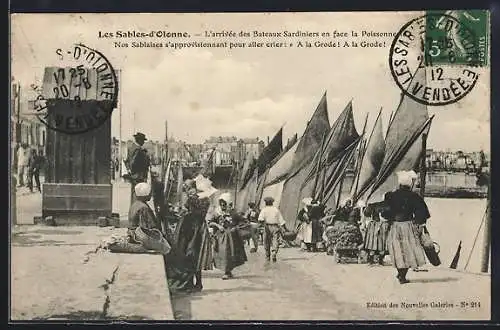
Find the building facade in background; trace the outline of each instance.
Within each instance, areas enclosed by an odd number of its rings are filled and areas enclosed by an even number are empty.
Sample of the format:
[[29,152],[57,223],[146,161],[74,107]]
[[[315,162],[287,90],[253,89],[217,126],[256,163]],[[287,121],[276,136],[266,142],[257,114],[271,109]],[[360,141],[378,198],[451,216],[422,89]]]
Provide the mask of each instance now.
[[431,149],[427,149],[426,154],[426,166],[429,171],[442,171],[465,172],[475,172],[481,168],[489,166],[489,155],[482,151],[467,152],[459,151],[438,151]]

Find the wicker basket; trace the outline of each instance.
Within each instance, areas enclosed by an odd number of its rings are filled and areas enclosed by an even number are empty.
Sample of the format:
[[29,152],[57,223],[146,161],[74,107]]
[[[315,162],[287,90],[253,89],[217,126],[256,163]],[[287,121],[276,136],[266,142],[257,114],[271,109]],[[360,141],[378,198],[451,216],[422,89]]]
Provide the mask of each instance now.
[[288,230],[283,232],[282,236],[285,241],[293,241],[297,238],[298,232],[296,231],[288,231]]
[[251,237],[251,224],[249,223],[245,223],[243,224],[242,224],[237,227],[240,237],[244,240],[250,239]]
[[140,241],[144,247],[144,248],[157,251],[163,254],[167,254],[171,251],[171,247],[167,240],[165,239],[160,231],[156,229],[148,229],[137,227],[135,231],[135,236],[136,240]]

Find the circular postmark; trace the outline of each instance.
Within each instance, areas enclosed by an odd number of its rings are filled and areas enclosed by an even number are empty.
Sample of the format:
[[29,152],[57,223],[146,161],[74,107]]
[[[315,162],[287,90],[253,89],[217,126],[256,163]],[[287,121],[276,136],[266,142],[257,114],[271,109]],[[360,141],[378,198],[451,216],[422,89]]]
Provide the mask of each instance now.
[[111,64],[103,54],[82,44],[76,44],[66,50],[59,48],[54,52],[60,61],[61,65],[56,67],[49,67],[45,68],[42,87],[31,85],[38,95],[32,104],[39,120],[50,129],[67,134],[83,134],[99,127],[109,120],[113,111],[116,107],[118,96],[118,86],[117,75]]
[[414,19],[405,24],[397,33],[390,47],[389,64],[391,73],[396,83],[405,95],[420,103],[431,106],[446,105],[456,102],[465,97],[474,87],[479,76],[479,53],[477,47],[477,39],[474,31],[458,19],[448,14],[429,13],[423,16]]

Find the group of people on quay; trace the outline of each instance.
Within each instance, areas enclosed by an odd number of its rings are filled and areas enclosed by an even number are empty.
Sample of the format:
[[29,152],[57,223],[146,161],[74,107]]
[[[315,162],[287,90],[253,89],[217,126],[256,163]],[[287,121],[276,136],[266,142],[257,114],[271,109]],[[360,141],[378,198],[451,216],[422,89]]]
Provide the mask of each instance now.
[[166,269],[170,288],[173,292],[202,290],[202,271],[216,268],[222,271],[222,280],[233,279],[233,270],[247,262],[245,243],[250,245],[250,253],[257,252],[261,236],[267,262],[277,262],[279,248],[286,241],[300,241],[302,250],[332,254],[346,250],[366,253],[368,265],[383,264],[385,256],[389,255],[393,265],[397,270],[397,278],[401,284],[407,283],[406,274],[410,268],[416,270],[426,263],[426,254],[419,238],[430,214],[423,198],[411,189],[417,177],[414,171],[398,172],[399,188],[386,193],[383,201],[366,205],[360,200],[354,205],[351,199],[344,200],[337,210],[325,210],[325,206],[312,198],[304,198],[296,219],[298,226],[292,230],[286,226],[282,215],[271,196],[263,196],[264,206],[260,211],[255,202],[249,203],[247,212],[241,214],[235,210],[231,194],[214,188],[210,179],[200,174],[183,182],[182,191],[183,197],[178,205],[170,206],[168,219],[170,224],[167,228],[163,227],[158,214],[147,203],[155,193],[151,184],[147,183],[144,173],[149,165],[140,150],[145,137],[140,133],[136,137],[137,145],[126,163],[133,184],[132,199],[129,216],[129,235],[137,239],[134,233],[138,227],[148,230],[154,229],[163,233],[171,248],[167,256]]

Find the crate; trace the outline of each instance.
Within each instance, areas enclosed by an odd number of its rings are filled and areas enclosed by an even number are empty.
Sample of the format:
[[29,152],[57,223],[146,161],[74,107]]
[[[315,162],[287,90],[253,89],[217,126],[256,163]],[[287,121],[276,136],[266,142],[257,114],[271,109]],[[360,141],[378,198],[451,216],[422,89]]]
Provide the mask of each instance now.
[[354,264],[360,263],[360,250],[357,248],[335,248],[333,254],[334,257],[336,262],[340,264]]

